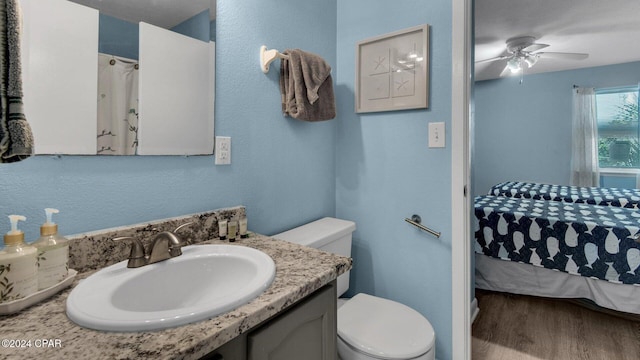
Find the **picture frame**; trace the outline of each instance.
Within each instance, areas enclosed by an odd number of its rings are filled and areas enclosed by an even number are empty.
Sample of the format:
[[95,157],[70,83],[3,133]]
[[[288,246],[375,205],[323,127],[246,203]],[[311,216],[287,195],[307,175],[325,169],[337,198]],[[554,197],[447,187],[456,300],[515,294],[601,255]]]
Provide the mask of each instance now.
[[383,35],[370,38],[361,41],[356,44],[356,66],[355,101],[356,113],[361,113],[428,108],[429,88],[429,24],[424,24]]

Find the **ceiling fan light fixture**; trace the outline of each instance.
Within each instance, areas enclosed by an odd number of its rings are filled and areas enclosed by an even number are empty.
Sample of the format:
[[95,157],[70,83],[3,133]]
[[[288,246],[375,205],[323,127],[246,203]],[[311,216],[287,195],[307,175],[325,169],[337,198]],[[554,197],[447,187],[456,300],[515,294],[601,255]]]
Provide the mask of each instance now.
[[516,57],[512,57],[507,63],[507,66],[511,72],[512,73],[514,74],[517,73],[522,70],[521,61],[522,60]]
[[537,55],[533,54],[534,55],[527,55],[524,59],[524,60],[527,64],[529,69],[530,68],[533,67],[537,62],[539,58]]

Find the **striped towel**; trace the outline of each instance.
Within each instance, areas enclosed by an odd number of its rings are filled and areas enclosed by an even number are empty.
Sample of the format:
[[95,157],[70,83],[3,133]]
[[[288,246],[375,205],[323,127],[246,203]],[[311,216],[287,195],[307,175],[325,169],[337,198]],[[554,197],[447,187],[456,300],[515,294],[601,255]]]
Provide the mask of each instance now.
[[0,163],[8,163],[20,161],[30,156],[33,152],[33,135],[30,127],[23,112],[20,49],[20,14],[18,0],[0,0]]

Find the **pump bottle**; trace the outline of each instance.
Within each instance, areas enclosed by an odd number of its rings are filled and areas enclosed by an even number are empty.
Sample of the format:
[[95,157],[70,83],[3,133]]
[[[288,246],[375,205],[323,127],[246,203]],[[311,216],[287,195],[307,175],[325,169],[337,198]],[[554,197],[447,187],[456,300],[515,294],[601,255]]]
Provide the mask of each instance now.
[[68,273],[68,257],[69,249],[68,240],[58,234],[58,226],[52,220],[52,214],[57,214],[60,210],[49,208],[45,208],[46,217],[46,221],[40,228],[41,237],[32,244],[38,249],[38,289],[40,290],[48,288],[55,285],[65,279]]
[[28,245],[24,243],[24,232],[18,229],[18,221],[25,221],[26,217],[18,215],[10,215],[11,229],[4,237],[5,247],[0,250],[0,303],[2,303],[18,300],[33,294],[38,290],[37,265],[37,251],[35,247]]

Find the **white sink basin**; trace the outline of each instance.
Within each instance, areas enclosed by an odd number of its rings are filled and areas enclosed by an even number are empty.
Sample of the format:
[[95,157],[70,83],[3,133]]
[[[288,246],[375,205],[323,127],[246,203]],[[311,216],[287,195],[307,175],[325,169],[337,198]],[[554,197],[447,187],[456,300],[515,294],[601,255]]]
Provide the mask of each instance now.
[[68,296],[66,309],[67,315],[76,324],[92,329],[111,331],[143,331],[164,329],[208,319],[231,310],[249,302],[269,287],[275,276],[275,264],[269,256],[259,250],[237,245],[195,245],[182,248],[183,255],[168,260],[138,268],[127,268],[127,260],[100,270],[79,283]]

